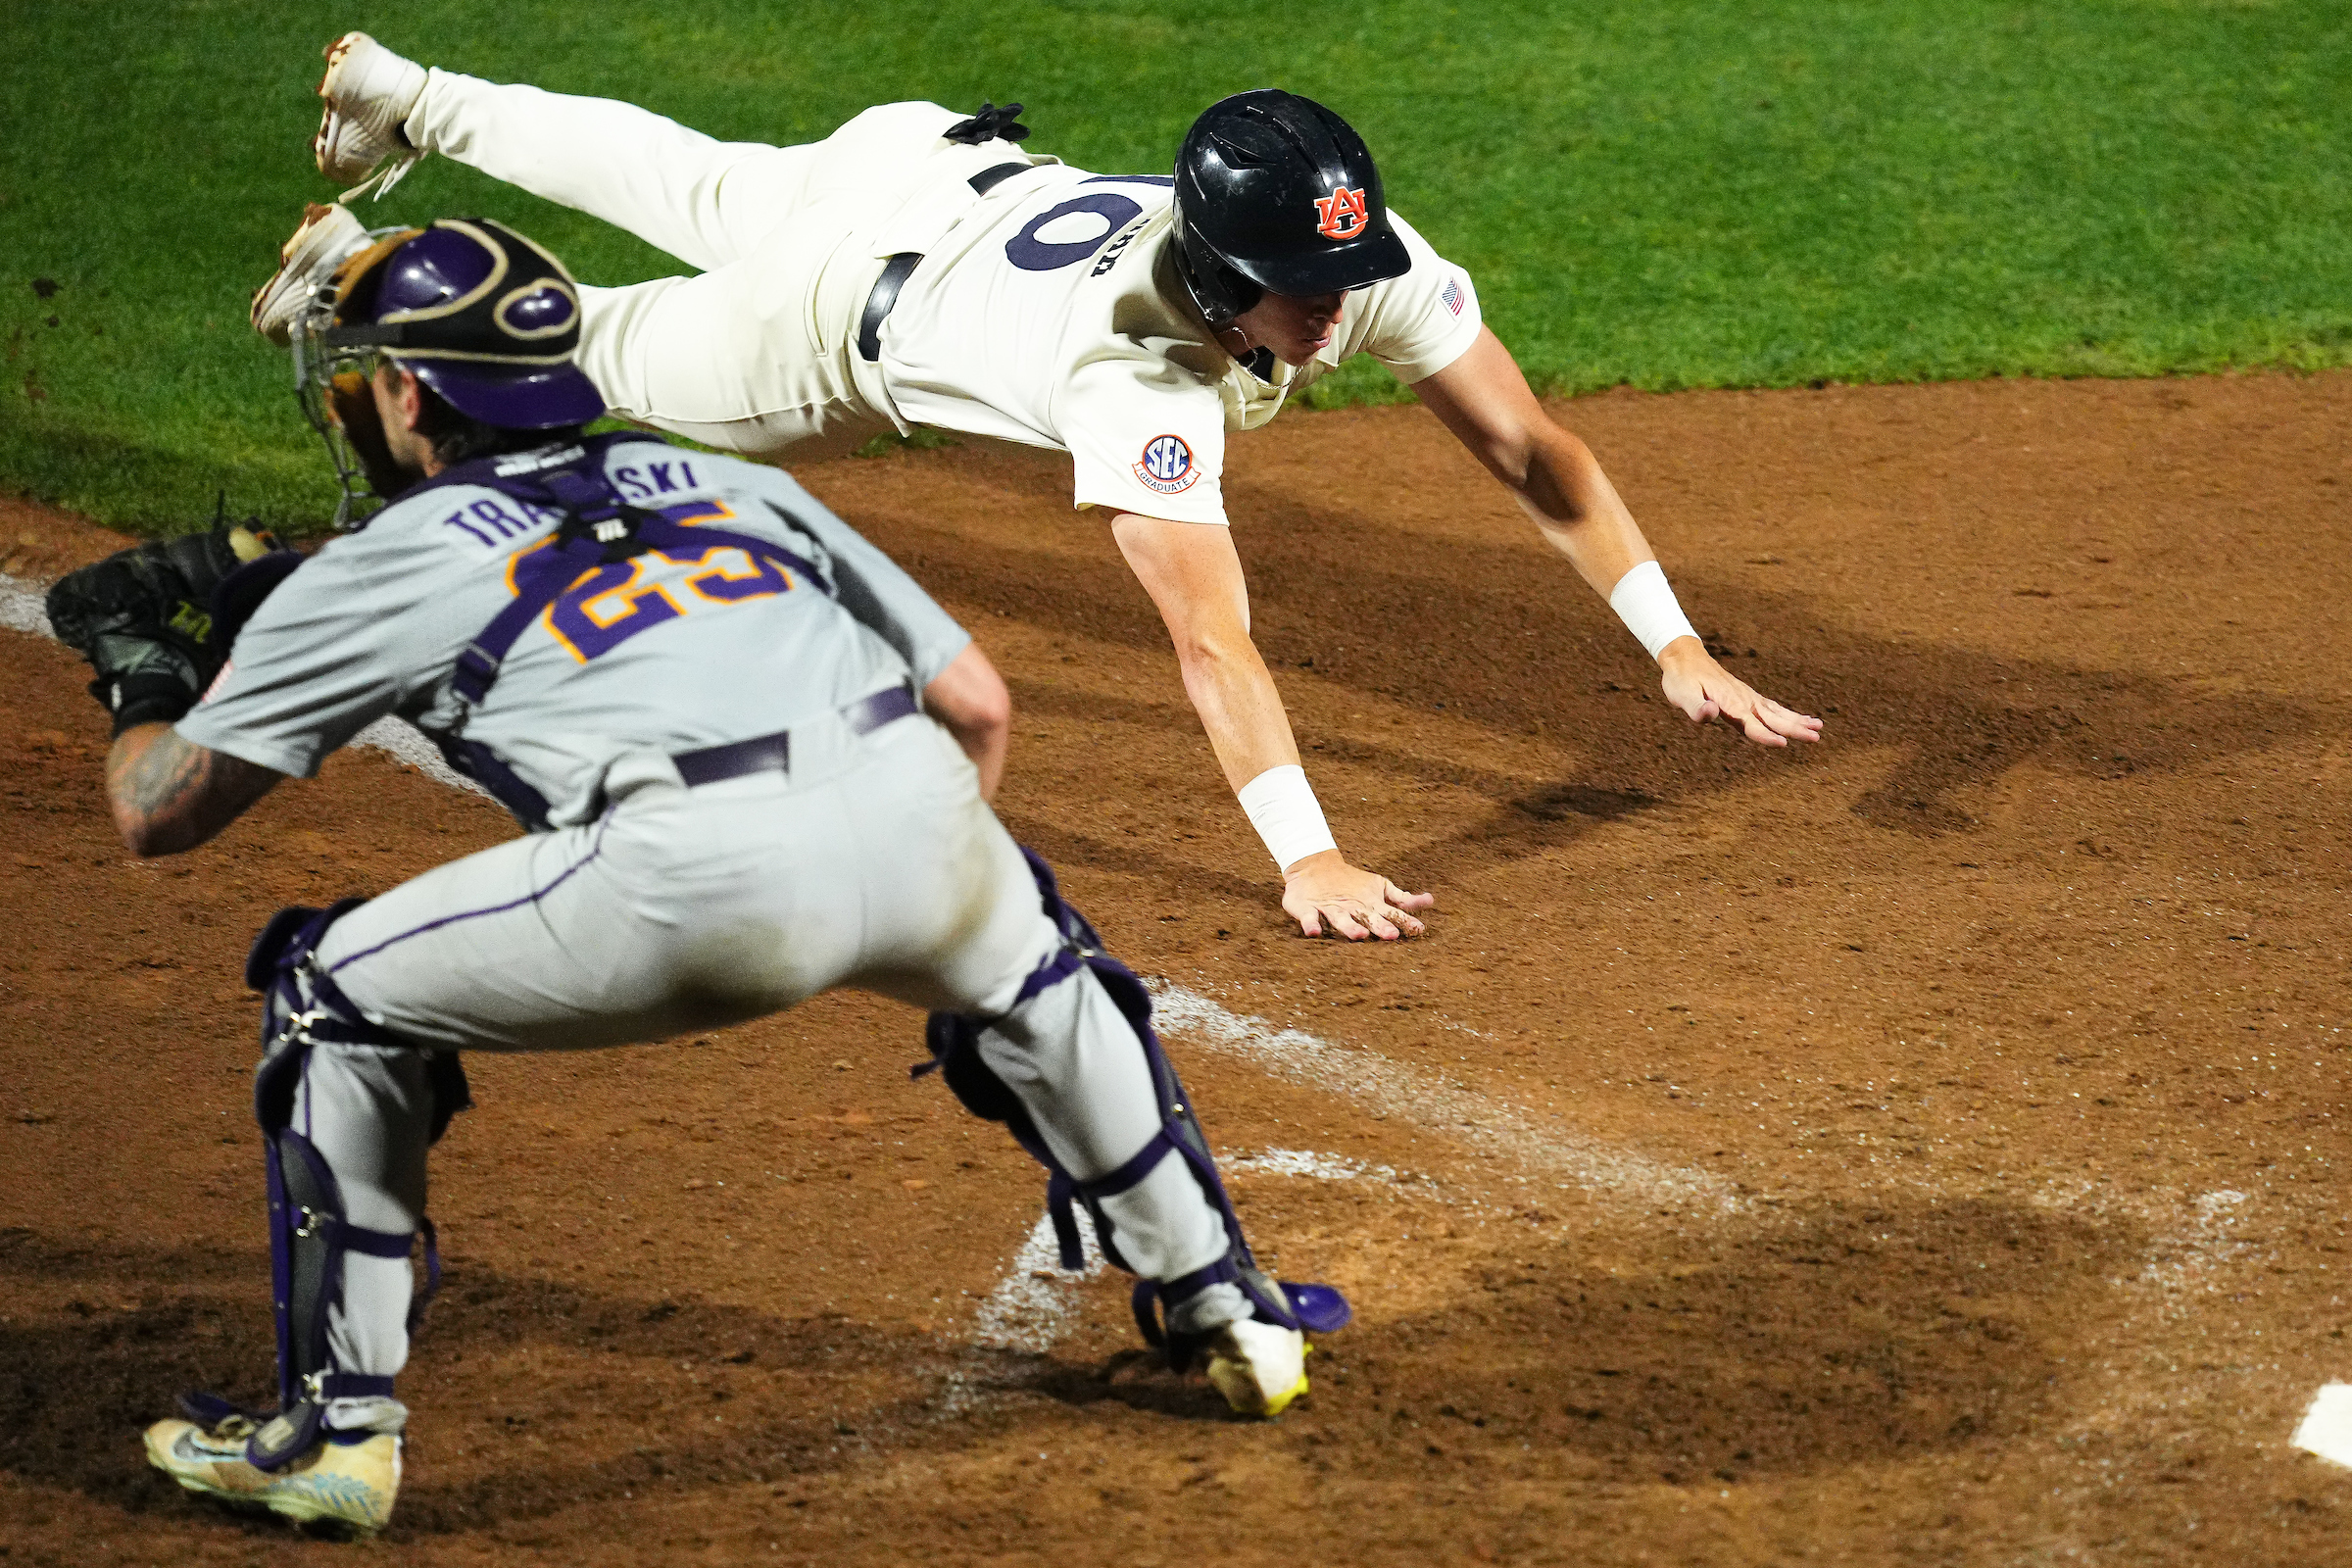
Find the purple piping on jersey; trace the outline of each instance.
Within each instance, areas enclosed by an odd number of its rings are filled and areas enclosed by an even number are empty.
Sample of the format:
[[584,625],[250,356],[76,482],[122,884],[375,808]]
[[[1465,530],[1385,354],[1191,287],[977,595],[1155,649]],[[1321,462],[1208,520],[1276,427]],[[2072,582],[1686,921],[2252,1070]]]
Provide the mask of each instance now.
[[597,858],[601,853],[602,840],[611,819],[609,814],[599,823],[596,839],[586,855],[566,868],[545,887],[523,897],[500,905],[442,917],[395,935],[330,965],[326,971],[331,975],[359,960],[375,955],[408,939],[473,918],[497,914],[537,903],[560,887],[576,872]]

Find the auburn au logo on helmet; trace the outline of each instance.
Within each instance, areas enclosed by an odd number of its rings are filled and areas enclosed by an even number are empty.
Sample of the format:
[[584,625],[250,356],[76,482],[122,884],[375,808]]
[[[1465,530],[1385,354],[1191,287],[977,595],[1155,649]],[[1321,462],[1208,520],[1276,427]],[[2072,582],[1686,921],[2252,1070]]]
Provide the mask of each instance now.
[[1369,219],[1365,188],[1340,187],[1327,196],[1313,199],[1318,215],[1318,232],[1334,240],[1352,239],[1368,225]]

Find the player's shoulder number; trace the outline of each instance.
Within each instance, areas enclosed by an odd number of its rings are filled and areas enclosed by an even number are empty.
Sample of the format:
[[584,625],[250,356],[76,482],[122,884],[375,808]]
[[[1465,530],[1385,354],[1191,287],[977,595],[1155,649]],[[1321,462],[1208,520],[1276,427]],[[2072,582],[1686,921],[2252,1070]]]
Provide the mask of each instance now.
[[[1070,198],[1037,215],[1004,244],[1006,260],[1020,270],[1040,272],[1056,270],[1090,259],[1115,235],[1121,235],[1145,210],[1141,202],[1115,191],[1098,191]],[[1089,184],[1133,184],[1172,187],[1172,177],[1152,175],[1097,175],[1083,182]],[[1093,275],[1108,270],[1133,236],[1129,233],[1103,255]]]

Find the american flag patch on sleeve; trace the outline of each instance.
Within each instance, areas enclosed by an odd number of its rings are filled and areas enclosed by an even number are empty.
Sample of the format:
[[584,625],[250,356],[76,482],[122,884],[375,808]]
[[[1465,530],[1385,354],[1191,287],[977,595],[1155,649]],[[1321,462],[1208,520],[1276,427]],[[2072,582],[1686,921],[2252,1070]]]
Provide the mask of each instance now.
[[1464,294],[1458,278],[1449,278],[1441,295],[1442,300],[1455,316],[1460,316],[1464,306]]

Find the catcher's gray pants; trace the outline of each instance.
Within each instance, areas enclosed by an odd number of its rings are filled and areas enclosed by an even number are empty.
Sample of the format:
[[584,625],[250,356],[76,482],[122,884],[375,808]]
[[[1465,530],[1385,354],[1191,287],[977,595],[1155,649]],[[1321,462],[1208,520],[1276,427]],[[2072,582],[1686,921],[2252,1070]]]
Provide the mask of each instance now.
[[[327,932],[318,956],[368,1019],[416,1044],[484,1052],[615,1046],[760,1017],[840,985],[872,990],[923,1008],[997,1015],[1059,943],[1020,853],[978,795],[976,771],[937,724],[916,716],[859,737],[822,722],[794,730],[794,773],[764,773],[688,790],[662,756],[625,757],[607,777],[612,808],[596,823],[511,842],[426,873],[355,909]],[[982,1037],[985,1059],[1024,1102],[1053,1152],[1079,1180],[1111,1173],[1161,1129],[1151,1079],[1135,1033],[1088,970],[1034,999]],[[416,1052],[320,1044],[310,1051],[293,1114],[333,1169],[353,1224],[397,1233],[415,1229],[423,1210],[432,1096]],[[1129,1260],[1145,1278],[1173,1279],[1225,1255],[1227,1235],[1184,1162],[1170,1158],[1134,1190],[1103,1200]],[[406,1362],[410,1263],[348,1253],[342,1302],[330,1316],[330,1348],[342,1371],[392,1376]],[[330,1424],[395,1430],[406,1414],[396,1400],[336,1400]]]

